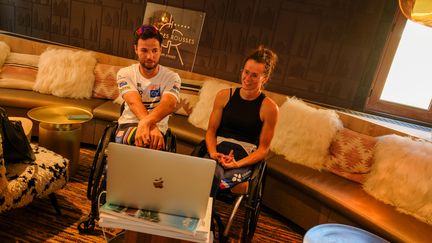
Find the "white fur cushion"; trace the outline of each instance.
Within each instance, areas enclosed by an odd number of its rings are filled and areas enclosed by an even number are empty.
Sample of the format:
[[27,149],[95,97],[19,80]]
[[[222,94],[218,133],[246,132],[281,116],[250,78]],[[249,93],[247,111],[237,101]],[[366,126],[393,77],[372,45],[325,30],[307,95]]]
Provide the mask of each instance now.
[[339,118],[336,112],[332,110],[322,109],[317,109],[310,106],[295,97],[287,99],[285,103],[280,107],[278,123],[277,124],[274,137],[271,144],[271,149],[276,153],[284,155],[286,159],[292,162],[301,164],[316,169],[321,170],[324,162],[328,159],[329,153],[329,149],[331,142],[337,131],[343,127],[342,123]]
[[216,95],[219,91],[223,89],[227,89],[235,86],[236,85],[231,85],[227,83],[215,81],[213,80],[209,80],[204,82],[202,87],[199,93],[199,99],[194,108],[192,112],[188,117],[188,121],[195,126],[206,130],[208,127],[208,123],[213,106]]
[[10,52],[10,48],[5,42],[1,41],[0,42],[0,68],[2,67],[6,59]]
[[363,187],[367,192],[376,198],[386,203],[396,206],[398,210],[410,214],[427,223],[432,224],[432,143],[424,141],[415,141],[407,137],[403,137],[395,135],[386,135],[379,138],[375,149],[374,162],[371,168],[371,172],[367,177]]
[[49,49],[41,54],[39,62],[39,69],[33,89],[41,93],[52,94],[56,96],[63,97],[75,98],[79,99],[91,97],[95,79],[94,70],[97,61],[91,52],[81,51],[75,51],[63,49]]

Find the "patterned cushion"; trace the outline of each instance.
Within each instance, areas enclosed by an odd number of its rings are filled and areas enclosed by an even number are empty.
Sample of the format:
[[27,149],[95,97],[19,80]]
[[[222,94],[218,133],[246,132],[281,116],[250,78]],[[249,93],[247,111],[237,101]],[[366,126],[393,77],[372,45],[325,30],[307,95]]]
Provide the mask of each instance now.
[[37,55],[23,54],[11,52],[9,55],[0,71],[0,87],[5,88],[11,88],[20,89],[31,90],[35,82],[38,69],[39,56]]
[[186,79],[182,78],[181,88],[180,93],[180,101],[177,105],[175,113],[178,114],[188,116],[192,113],[192,111],[199,99],[199,92],[201,88],[203,82],[194,80]]
[[95,83],[94,83],[92,96],[96,98],[112,99],[116,99],[118,97],[119,93],[116,80],[117,73],[123,66],[117,66],[105,64],[101,64],[97,63],[95,67],[94,74],[95,72]]
[[7,186],[0,195],[0,212],[2,212],[13,208],[22,207],[30,203],[34,198],[38,198],[46,196],[55,191],[62,188],[68,180],[68,167],[69,161],[61,156],[45,148],[32,145],[32,147],[35,152],[36,159],[34,162],[24,163],[16,163],[8,165],[6,175],[8,182]]
[[364,183],[366,176],[370,171],[372,165],[373,153],[376,142],[376,138],[362,134],[356,132],[346,128],[339,130],[331,144],[330,149],[330,159],[323,164],[325,168],[333,173],[359,183]]

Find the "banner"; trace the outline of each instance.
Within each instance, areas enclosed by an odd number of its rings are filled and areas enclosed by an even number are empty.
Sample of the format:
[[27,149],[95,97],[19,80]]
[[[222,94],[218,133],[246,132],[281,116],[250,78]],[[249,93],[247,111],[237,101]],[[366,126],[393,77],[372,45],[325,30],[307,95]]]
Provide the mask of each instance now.
[[157,27],[163,36],[164,40],[162,44],[162,52],[160,62],[163,65],[178,69],[189,71],[193,71],[194,63],[205,16],[204,12],[190,10],[153,3],[147,3],[147,4],[144,16],[143,24],[151,24]]

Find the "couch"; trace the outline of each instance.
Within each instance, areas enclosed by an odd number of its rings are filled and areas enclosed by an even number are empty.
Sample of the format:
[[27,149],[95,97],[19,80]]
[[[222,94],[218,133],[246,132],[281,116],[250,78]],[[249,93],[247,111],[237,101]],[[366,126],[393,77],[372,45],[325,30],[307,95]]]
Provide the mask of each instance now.
[[[267,157],[268,169],[263,200],[263,204],[306,230],[318,224],[334,222],[356,226],[374,233],[393,242],[425,242],[432,239],[432,224],[423,218],[420,219],[405,207],[373,194],[373,186],[369,177],[375,156],[375,145],[386,141],[388,135],[397,137],[391,139],[407,138],[404,132],[371,122],[350,114],[330,109],[272,92],[266,92],[280,107],[281,113],[277,135],[272,144],[272,151]],[[179,153],[190,154],[194,146],[204,138],[206,124],[214,95],[218,89],[239,85],[227,81],[175,69],[182,77],[181,100],[177,112],[170,117],[169,126],[177,137],[177,149]],[[82,143],[97,144],[106,124],[119,118],[119,104],[113,102],[115,95],[97,95],[94,87],[92,97],[85,99],[64,98],[49,94],[42,94],[29,89],[21,89],[2,81],[0,72],[0,106],[5,107],[11,116],[26,116],[26,112],[33,107],[55,104],[65,104],[83,107],[93,113],[94,118],[83,126]],[[344,171],[336,164],[338,151],[337,146],[345,139],[346,133],[366,140],[373,140],[369,146],[368,164],[358,167],[359,171]],[[41,55],[47,47],[80,50],[77,48],[0,32],[0,40],[8,44],[11,52],[17,52],[33,55]],[[130,65],[136,61],[94,52],[97,60],[96,66],[105,70],[115,70],[122,66]],[[303,126],[309,121],[324,118],[321,124]],[[108,80],[98,81],[112,86],[109,90],[113,90],[112,77]],[[298,133],[296,139],[285,140],[290,136],[289,132]],[[292,118],[294,114],[304,114],[303,117]],[[312,146],[316,141],[319,137],[320,144]],[[211,94],[205,93],[204,90],[211,90]],[[330,159],[333,150],[335,159]],[[32,134],[37,135],[36,128]],[[426,152],[429,145],[425,145]],[[298,143],[299,138],[303,143]]]

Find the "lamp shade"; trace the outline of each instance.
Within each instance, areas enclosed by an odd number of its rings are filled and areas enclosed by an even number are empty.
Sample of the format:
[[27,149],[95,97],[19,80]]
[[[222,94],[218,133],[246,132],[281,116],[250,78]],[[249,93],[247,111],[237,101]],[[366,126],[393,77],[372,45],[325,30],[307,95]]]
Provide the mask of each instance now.
[[399,5],[402,12],[408,19],[418,23],[420,23],[427,26],[432,27],[432,0],[399,0]]

